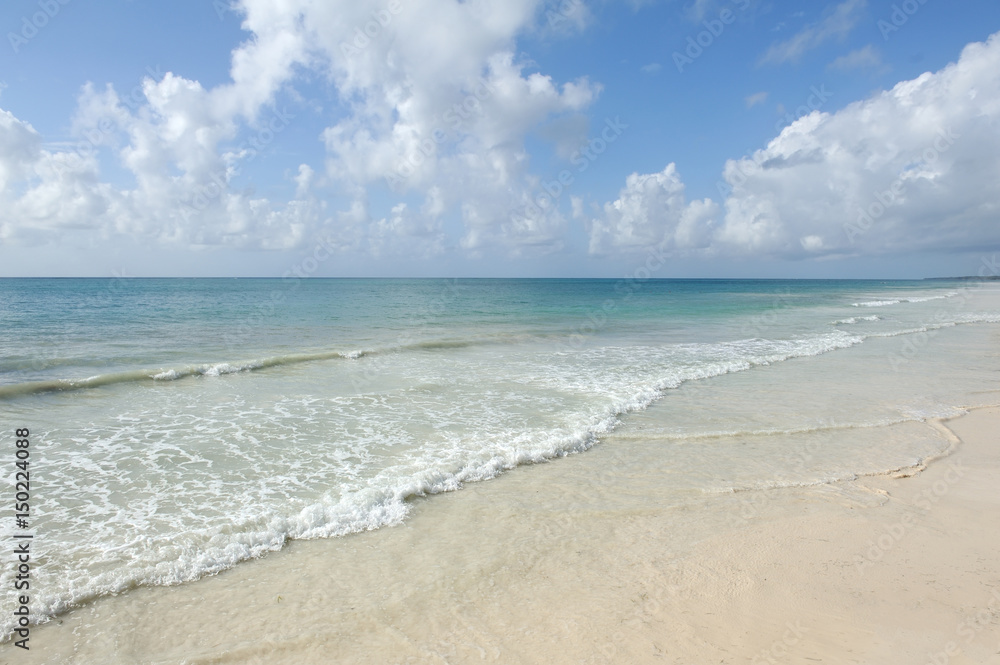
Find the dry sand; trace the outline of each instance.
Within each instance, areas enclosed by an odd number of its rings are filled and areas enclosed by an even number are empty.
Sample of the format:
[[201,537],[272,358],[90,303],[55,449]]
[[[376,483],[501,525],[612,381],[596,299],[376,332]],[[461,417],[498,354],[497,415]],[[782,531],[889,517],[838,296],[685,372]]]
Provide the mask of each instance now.
[[[657,505],[655,468],[644,477],[614,473],[617,454],[610,445],[552,463],[519,469],[493,482],[471,485],[461,492],[416,501],[412,517],[401,526],[334,540],[291,543],[285,550],[199,582],[171,588],[142,589],[97,601],[32,630],[30,652],[2,645],[2,663],[760,663],[1000,663],[1000,407],[990,407],[950,421],[927,423],[955,440],[950,454],[916,470],[823,486],[712,497],[701,507]],[[602,482],[590,488],[585,481],[603,466]]]

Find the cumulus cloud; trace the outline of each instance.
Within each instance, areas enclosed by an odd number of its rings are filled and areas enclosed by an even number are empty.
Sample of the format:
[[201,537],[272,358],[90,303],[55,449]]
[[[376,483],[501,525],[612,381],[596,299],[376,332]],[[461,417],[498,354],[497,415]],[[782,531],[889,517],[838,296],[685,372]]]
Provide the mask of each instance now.
[[746,158],[727,161],[719,187],[725,196],[722,205],[682,202],[683,186],[672,164],[661,174],[629,176],[618,200],[604,206],[603,215],[591,222],[591,252],[598,253],[667,241],[670,247],[703,253],[796,259],[820,257],[984,250],[1000,248],[1000,203],[1000,82],[994,73],[1000,69],[1000,32],[986,42],[967,45],[958,61],[935,73],[927,73],[833,113],[814,112],[788,126],[764,148]]
[[589,221],[590,253],[595,254],[626,253],[645,250],[650,247],[690,249],[703,246],[708,238],[708,230],[717,211],[717,205],[710,200],[686,202],[684,185],[672,162],[660,173],[641,175],[635,172],[627,178],[617,200],[604,205],[603,215]]
[[[211,88],[172,72],[144,79],[139,104],[125,103],[113,88],[85,87],[73,126],[82,148],[49,152],[35,130],[6,111],[0,118],[0,204],[0,235],[16,238],[76,226],[185,246],[220,245],[278,250],[299,245],[312,233],[344,233],[344,247],[358,247],[360,232],[373,252],[387,253],[397,244],[389,236],[424,239],[428,252],[439,251],[441,216],[450,212],[460,217],[467,231],[460,245],[473,250],[496,242],[510,248],[558,246],[563,221],[557,210],[527,226],[511,223],[509,210],[534,197],[540,180],[532,176],[524,139],[543,126],[560,154],[586,130],[584,112],[601,90],[587,79],[559,82],[514,58],[515,39],[525,31],[581,29],[589,15],[583,2],[569,3],[553,17],[540,0],[513,0],[501,3],[442,3],[431,0],[340,0],[315,4],[308,0],[241,0],[233,5],[250,37],[231,53],[230,81]],[[288,94],[301,71],[320,72],[334,85],[340,106],[322,135],[326,164],[303,165],[288,179],[295,198],[276,202],[237,185],[247,165],[268,149],[295,116],[277,101]],[[389,189],[389,198],[423,198],[422,206],[396,205],[385,219],[368,215],[368,196]],[[102,181],[99,155],[110,153],[131,174],[134,184],[114,186]],[[338,185],[337,195],[347,199],[340,212],[329,210],[315,190],[322,183]]]
[[[59,150],[44,149],[41,140],[25,141],[24,124],[6,113],[0,141],[12,141],[22,149],[0,156],[0,172],[16,175],[16,181],[5,180],[0,189],[0,233],[6,238],[44,238],[46,233],[58,234],[80,229],[103,235],[120,234],[147,238],[155,242],[191,247],[221,245],[249,248],[284,249],[301,243],[307,227],[315,226],[319,211],[314,201],[294,199],[280,206],[229,186],[241,163],[253,158],[252,145],[233,153],[222,148],[247,127],[251,135],[293,69],[307,58],[304,40],[295,34],[295,16],[271,15],[265,20],[249,11],[244,26],[256,35],[233,51],[229,83],[207,90],[200,83],[169,72],[159,77],[149,76],[142,81],[140,93],[124,101],[110,85],[100,90],[89,84],[82,89],[72,126],[76,142]],[[133,178],[133,187],[116,186],[102,180],[99,164],[103,152],[110,151]],[[271,138],[280,124],[266,117]]]
[[778,64],[797,61],[808,51],[816,48],[831,39],[844,39],[857,24],[866,6],[866,0],[846,0],[840,4],[827,10],[823,19],[816,24],[808,26],[787,40],[773,44],[760,59],[760,64]]
[[[629,175],[615,200],[600,206],[578,197],[542,206],[552,180],[534,174],[525,141],[529,135],[549,142],[563,158],[587,135],[588,112],[602,89],[586,78],[559,81],[515,55],[518,35],[545,28],[547,8],[538,0],[496,2],[246,0],[238,4],[249,39],[232,51],[229,81],[211,88],[173,71],[147,76],[137,94],[124,98],[113,87],[89,85],[82,90],[72,125],[75,144],[50,144],[27,122],[0,108],[0,240],[34,243],[76,231],[98,240],[117,235],[185,248],[213,246],[279,250],[302,246],[319,233],[340,250],[385,257],[403,254],[431,257],[454,249],[473,255],[497,249],[514,255],[551,252],[563,247],[569,228],[567,215],[586,224],[592,254],[629,254],[655,245],[676,253],[803,258],[919,251],[956,251],[998,245],[997,205],[1000,163],[1000,36],[966,47],[958,62],[831,113],[815,112],[793,123],[754,155],[725,163],[718,199],[690,200],[674,163],[657,173]],[[296,117],[284,105],[303,71],[326,78],[337,94],[319,139],[325,159],[288,169],[286,197],[260,195],[245,183],[247,170],[274,146]],[[823,42],[848,34],[864,9],[864,0],[845,0],[817,23],[768,51],[765,62],[789,62]],[[838,60],[837,68],[877,64],[875,49],[861,49]],[[111,158],[128,176],[113,184],[101,170]]]
[[[440,207],[457,212],[466,229],[459,246],[474,251],[496,243],[513,249],[557,245],[561,218],[555,210],[547,219],[514,222],[509,213],[538,193],[538,180],[530,175],[530,160],[523,144],[528,134],[543,126],[540,136],[550,138],[561,155],[578,143],[587,124],[581,114],[594,100],[601,89],[584,78],[561,83],[542,73],[526,71],[527,65],[514,59],[514,38],[540,17],[550,25],[554,21],[536,0],[520,0],[504,3],[438,3],[425,0],[404,4],[370,41],[356,38],[358,31],[337,34],[323,28],[333,22],[365,26],[375,4],[343,17],[337,3],[306,9],[305,26],[315,34],[318,47],[329,60],[332,75],[352,106],[351,116],[329,127],[322,135],[329,155],[327,166],[331,178],[369,188],[383,184],[396,194],[425,193],[434,188]],[[570,3],[571,11],[555,18],[571,22],[584,15],[583,3]]]
[[30,124],[23,122],[7,111],[0,109],[0,153],[3,157],[0,161],[0,191],[6,191],[9,184],[23,179],[39,153],[41,146],[41,138]]
[[432,215],[414,214],[404,202],[392,207],[390,215],[375,222],[372,227],[369,237],[371,254],[376,257],[399,255],[404,255],[409,258],[428,258],[442,253],[446,246],[446,238],[443,232],[441,220]]

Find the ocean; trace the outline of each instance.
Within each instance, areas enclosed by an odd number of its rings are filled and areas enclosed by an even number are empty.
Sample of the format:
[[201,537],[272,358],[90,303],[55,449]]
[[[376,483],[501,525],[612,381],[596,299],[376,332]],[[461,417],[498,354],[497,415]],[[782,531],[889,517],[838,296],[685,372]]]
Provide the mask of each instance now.
[[[334,538],[405,522],[415,497],[451,491],[519,467],[606,446],[629,452],[607,474],[654,466],[658,497],[684,507],[711,495],[746,495],[730,509],[745,520],[768,491],[914,467],[947,451],[952,442],[927,422],[997,398],[1000,284],[970,281],[441,279],[4,279],[0,280],[0,408],[8,492],[13,493],[15,428],[31,431],[32,612],[41,622],[90,600],[141,586],[186,583],[282,548],[289,540]],[[15,606],[14,569],[6,554],[0,578],[2,607]],[[0,634],[9,636],[14,624],[9,614],[0,617]],[[6,543],[17,529],[6,517],[0,529]]]

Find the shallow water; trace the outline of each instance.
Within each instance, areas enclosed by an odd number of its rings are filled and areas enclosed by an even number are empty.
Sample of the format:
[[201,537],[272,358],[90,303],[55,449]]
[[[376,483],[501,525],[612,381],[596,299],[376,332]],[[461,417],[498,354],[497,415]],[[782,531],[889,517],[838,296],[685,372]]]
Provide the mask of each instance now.
[[[634,498],[682,507],[700,505],[708,497],[736,493],[726,519],[754,515],[750,490],[810,485],[913,465],[949,445],[925,420],[994,400],[1000,366],[996,342],[1000,305],[996,286],[955,282],[500,280],[0,280],[0,393],[6,426],[32,429],[32,531],[37,535],[33,610],[43,619],[87,600],[135,587],[190,581],[284,546],[288,539],[333,537],[405,521],[415,496],[452,490],[522,464],[555,458],[600,444],[613,461],[572,484],[601,483],[601,474],[632,474]],[[9,567],[0,576],[4,594],[12,594]]]

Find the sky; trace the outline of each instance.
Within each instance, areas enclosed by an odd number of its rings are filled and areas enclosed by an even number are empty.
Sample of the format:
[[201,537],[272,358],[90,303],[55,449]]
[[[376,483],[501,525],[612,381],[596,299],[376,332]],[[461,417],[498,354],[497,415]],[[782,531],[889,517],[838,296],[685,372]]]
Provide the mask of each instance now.
[[995,272],[1000,242],[1000,4],[993,0],[849,0],[811,3],[757,0],[203,0],[154,3],[119,0],[7,0],[0,13],[0,276],[625,277],[922,278]]

